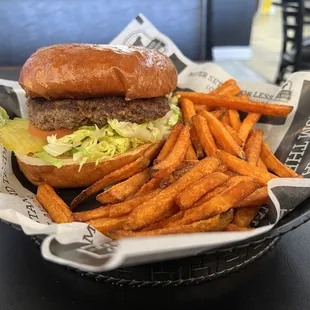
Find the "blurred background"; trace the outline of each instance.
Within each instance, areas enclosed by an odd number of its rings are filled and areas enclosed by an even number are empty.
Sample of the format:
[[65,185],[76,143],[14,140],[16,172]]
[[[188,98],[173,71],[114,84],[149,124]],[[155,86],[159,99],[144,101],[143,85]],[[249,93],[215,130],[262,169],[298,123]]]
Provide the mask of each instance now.
[[0,0],[0,66],[21,66],[30,55],[39,47],[57,43],[74,42],[96,43],[100,44],[109,43],[137,14],[142,13],[161,31],[171,38],[186,56],[196,61],[212,61],[217,63],[237,79],[243,80],[264,81],[280,84],[290,72],[310,69],[310,39],[306,39],[310,32],[308,14],[310,18],[310,3],[306,0],[235,0],[231,1],[225,0],[129,0],[125,1],[109,0]]

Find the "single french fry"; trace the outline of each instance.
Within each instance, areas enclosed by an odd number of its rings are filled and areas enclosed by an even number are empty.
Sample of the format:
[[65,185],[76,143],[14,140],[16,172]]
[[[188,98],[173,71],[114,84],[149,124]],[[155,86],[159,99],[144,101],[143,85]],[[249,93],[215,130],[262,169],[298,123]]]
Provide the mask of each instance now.
[[158,194],[154,197],[150,199],[146,202],[142,204],[129,215],[127,221],[124,226],[124,230],[137,230],[142,228],[154,222],[168,209],[173,205],[176,197],[179,194],[187,188],[192,184],[209,174],[213,173],[219,165],[220,163],[219,159],[212,157],[207,157],[199,162],[199,163],[184,175],[178,180],[163,190]]
[[217,148],[210,130],[208,124],[207,120],[203,117],[199,115],[197,115],[192,118],[192,121],[198,135],[200,143],[202,146],[204,151],[207,156],[214,156],[216,152]]
[[255,181],[254,178],[253,178],[249,176],[237,175],[235,176],[230,178],[225,184],[229,187],[238,183],[239,182],[243,181],[246,182],[253,182]]
[[219,172],[215,172],[210,175],[209,175],[193,184],[183,192],[176,198],[176,202],[181,209],[184,210],[189,208],[203,196],[207,193],[213,190],[213,189],[227,181],[229,177],[223,173]]
[[232,86],[233,88],[236,84],[236,81],[232,79],[230,79],[225,82],[209,93],[211,95],[226,95],[227,90],[227,88],[229,92]]
[[253,206],[255,207],[250,207],[238,208],[235,212],[233,223],[234,224],[240,227],[248,227],[251,223],[257,214],[260,208],[260,206]]
[[[186,159],[193,159],[194,157],[193,158],[194,152],[196,155],[196,159],[199,158],[203,158],[204,156],[201,146],[199,142],[197,134],[194,128],[191,128],[190,133],[191,144],[188,149],[187,154],[186,153],[187,157]],[[179,100],[182,111],[184,124],[185,123],[189,123],[190,124],[192,123],[191,118],[196,114],[196,110],[195,107],[191,101],[185,98]],[[194,146],[195,150],[190,147]]]
[[136,192],[134,196],[136,196],[148,193],[154,190],[159,187],[159,185],[162,179],[160,178],[152,178],[146,183]]
[[248,93],[244,93],[240,94],[239,98],[246,101],[250,99],[249,98],[247,94]]
[[264,169],[264,170],[268,171],[268,169],[264,162],[263,161],[261,157],[260,156],[257,162],[257,166]]
[[186,173],[190,170],[196,165],[197,165],[199,161],[197,160],[193,160],[195,161],[184,161],[173,173],[166,177],[162,179],[159,185],[160,188],[165,188],[180,178]]
[[229,169],[234,171],[241,175],[252,177],[254,179],[255,179],[258,184],[262,186],[266,186],[268,182],[272,179],[277,178],[277,176],[270,173],[264,169],[259,167],[255,167],[251,165],[245,161],[238,158],[226,152],[219,150],[217,152],[217,157],[221,159],[222,161]]
[[198,114],[206,118],[208,124],[211,132],[215,139],[218,143],[223,149],[224,150],[243,159],[245,158],[245,155],[242,149],[233,138],[229,132],[227,131],[222,123],[210,113],[205,111],[203,111]]
[[104,234],[107,234],[110,230],[114,230],[121,229],[127,218],[127,216],[122,216],[124,217],[112,218],[100,218],[88,221],[86,223],[90,225],[96,229],[97,230]]
[[213,91],[209,94],[220,96],[234,96],[240,93],[241,91],[235,80],[231,79],[229,80],[228,80]]
[[186,152],[189,146],[190,142],[190,127],[186,124],[182,129],[176,142],[172,150],[165,159],[160,162],[153,165],[152,170],[152,177],[162,178],[167,176],[173,172],[180,164],[184,160]]
[[96,198],[99,202],[105,204],[110,204],[117,203],[123,201],[129,197],[137,192],[142,186],[144,184],[149,181],[150,177],[150,168],[148,168],[132,176],[126,180],[115,185],[110,188],[102,193],[98,194]]
[[97,193],[101,190],[108,186],[116,183],[126,179],[139,172],[143,170],[150,164],[150,160],[143,156],[138,158],[138,159],[107,175],[89,187],[85,189],[76,197],[74,199],[71,204],[71,210],[75,208],[78,204],[85,200],[89,197]]
[[204,158],[205,155],[203,149],[199,140],[199,138],[196,130],[194,126],[191,126],[190,135],[192,144],[196,152],[198,159],[200,159]]
[[85,222],[94,219],[100,218],[104,218],[109,217],[111,208],[113,206],[107,205],[105,206],[101,206],[92,210],[77,212],[73,213],[73,215],[76,221],[81,222]]
[[257,167],[257,163],[260,157],[262,140],[263,134],[264,134],[262,130],[258,129],[256,129],[251,132],[248,138],[244,147],[244,149],[246,156],[246,161],[251,164]]
[[229,118],[227,113],[225,108],[225,113],[221,119],[222,120],[220,120],[223,125],[227,125],[230,126]]
[[175,124],[171,132],[162,148],[155,161],[155,163],[158,163],[167,157],[168,154],[170,154],[176,142],[183,127],[183,125],[179,122],[176,124]]
[[269,170],[273,172],[280,177],[290,177],[294,178],[295,177],[300,177],[297,173],[288,167],[278,160],[275,156],[270,150],[268,146],[265,142],[262,142],[261,147],[261,157],[263,161]]
[[234,224],[231,223],[229,224],[225,227],[224,231],[234,232],[235,231],[249,231],[253,230],[253,228],[241,227],[238,226]]
[[173,226],[190,224],[196,221],[203,220],[212,217],[216,215],[227,211],[235,206],[250,194],[256,190],[257,186],[256,182],[250,181],[240,181],[235,184],[229,187],[220,194],[214,197],[208,201],[194,208],[188,209],[185,213],[182,219],[177,221],[173,223]]
[[198,159],[192,144],[192,143],[191,141],[185,155],[185,160],[196,160]]
[[153,224],[159,222],[163,222],[161,221],[166,220],[180,211],[180,209],[176,204],[172,204],[168,209],[167,207],[167,210],[157,218]]
[[209,108],[208,107],[204,105],[205,106],[201,105],[194,105],[195,112],[197,113],[201,110],[205,110],[209,111]]
[[[129,214],[131,212],[137,207],[155,196],[159,193],[160,193],[161,189],[156,189],[152,191],[145,194],[142,194],[138,196],[134,196],[134,197],[123,202],[116,204],[110,206],[109,217],[118,217]],[[88,212],[95,212],[95,210],[91,211]]]
[[238,135],[238,134],[231,126],[227,124],[223,124],[225,128],[230,134],[239,146],[243,146],[244,143]]
[[150,146],[143,155],[143,156],[151,162],[152,162],[159,153],[163,146],[165,142],[165,140],[162,140],[154,143]]
[[194,106],[194,104],[189,100],[185,98],[180,98],[179,103],[181,107],[183,118],[183,122],[186,123],[191,123],[191,119],[196,113]]
[[218,108],[220,109],[217,109],[211,112],[210,113],[214,115],[217,119],[221,120],[224,116],[226,114],[226,110],[224,109]]
[[253,192],[253,193],[248,196],[242,201],[239,203],[238,207],[249,207],[263,205],[267,203],[268,201],[268,193],[267,186],[266,186],[259,188]]
[[53,188],[49,185],[44,183],[38,186],[36,197],[39,202],[42,206],[47,212],[55,223],[67,223],[74,222],[74,218],[71,211],[67,205],[57,194]]
[[239,113],[237,110],[232,109],[228,109],[228,111],[227,111],[231,127],[238,133],[239,129],[240,129],[241,123]]
[[195,104],[199,105],[199,104],[217,107],[222,107],[253,113],[264,115],[277,116],[287,116],[291,112],[293,108],[292,106],[276,104],[258,102],[249,100],[245,100],[239,97],[227,97],[217,96],[208,94],[193,92],[178,92],[175,94],[182,95],[180,96],[191,100]]
[[238,134],[242,141],[245,143],[251,131],[259,119],[260,118],[260,114],[254,113],[249,113],[243,121],[240,127]]
[[128,237],[140,237],[153,236],[173,234],[196,233],[201,232],[222,231],[233,219],[233,212],[232,210],[215,216],[206,220],[195,222],[189,225],[184,225],[173,227],[158,229],[156,230],[138,231],[139,232],[121,230],[119,231],[110,231],[109,235],[112,239],[116,239]]
[[163,228],[169,224],[182,218],[184,214],[184,211],[180,211],[170,217],[167,218],[163,220],[153,223],[148,226],[144,227],[146,228],[141,229],[141,231],[146,231],[158,229],[162,229]]

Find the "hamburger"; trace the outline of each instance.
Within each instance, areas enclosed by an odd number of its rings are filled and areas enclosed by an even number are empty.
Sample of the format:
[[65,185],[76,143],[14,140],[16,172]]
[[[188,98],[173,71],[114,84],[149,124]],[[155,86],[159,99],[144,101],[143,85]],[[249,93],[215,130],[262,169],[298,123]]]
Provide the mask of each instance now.
[[177,72],[171,60],[160,52],[141,47],[137,47],[79,44],[62,44],[42,48],[33,54],[22,67],[19,82],[26,94],[29,119],[16,118],[9,121],[5,111],[1,110],[2,126],[0,132],[0,142],[6,149],[15,153],[20,168],[29,181],[36,185],[45,182],[55,187],[81,187],[90,185],[112,171],[144,154],[151,145],[165,139],[169,134],[173,125],[179,120],[180,112],[176,104],[178,99],[171,95],[177,84]]

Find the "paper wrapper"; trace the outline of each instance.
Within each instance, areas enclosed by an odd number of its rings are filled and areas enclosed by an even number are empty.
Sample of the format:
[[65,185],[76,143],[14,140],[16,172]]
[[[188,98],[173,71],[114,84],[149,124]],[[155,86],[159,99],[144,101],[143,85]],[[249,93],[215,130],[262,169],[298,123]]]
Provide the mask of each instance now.
[[[308,104],[310,96],[310,73],[300,73],[292,75],[282,88],[262,83],[239,83],[240,88],[253,100],[267,102],[275,102],[295,106],[289,117],[270,117],[262,116],[257,127],[264,130],[266,140],[279,159],[298,173],[303,175],[305,179],[278,179],[270,181],[268,185],[270,200],[268,214],[256,230],[245,232],[222,232],[161,236],[149,238],[131,238],[112,241],[90,226],[83,223],[61,224],[53,224],[48,215],[35,199],[35,187],[29,184],[18,169],[15,157],[1,147],[0,176],[0,218],[8,222],[19,225],[26,235],[36,235],[44,239],[41,249],[43,257],[54,262],[87,271],[99,272],[110,270],[118,267],[188,256],[260,235],[272,229],[282,216],[296,207],[304,200],[310,196],[310,182],[307,178],[310,174],[310,153],[308,149],[310,137],[310,116]],[[182,54],[171,40],[158,31],[141,13],[110,44],[141,45],[158,50],[169,56],[176,66],[179,76],[178,88],[203,92],[209,92],[232,77],[213,63],[198,64],[191,61]],[[17,82],[0,80],[0,104],[9,112],[10,116],[28,117],[24,93]],[[67,200],[73,199],[73,192],[68,191]]]

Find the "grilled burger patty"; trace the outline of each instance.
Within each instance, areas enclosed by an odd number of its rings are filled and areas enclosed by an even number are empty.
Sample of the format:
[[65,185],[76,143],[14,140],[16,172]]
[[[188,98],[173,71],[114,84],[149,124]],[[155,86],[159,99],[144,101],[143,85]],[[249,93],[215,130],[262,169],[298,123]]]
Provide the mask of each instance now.
[[29,109],[29,120],[32,125],[43,130],[49,131],[63,128],[72,129],[85,125],[103,125],[107,124],[107,119],[116,119],[120,121],[127,121],[135,123],[141,123],[157,119],[163,117],[170,109],[167,97],[159,97],[147,99],[138,99],[127,101],[122,97],[105,97],[103,98],[97,98],[81,100],[71,99],[67,99],[47,100],[43,98],[29,98],[27,102]]

